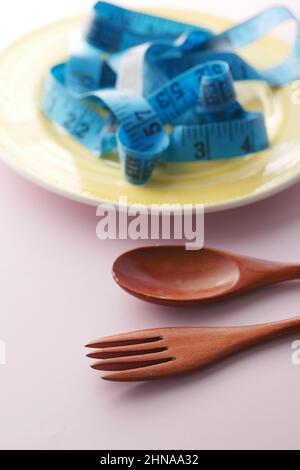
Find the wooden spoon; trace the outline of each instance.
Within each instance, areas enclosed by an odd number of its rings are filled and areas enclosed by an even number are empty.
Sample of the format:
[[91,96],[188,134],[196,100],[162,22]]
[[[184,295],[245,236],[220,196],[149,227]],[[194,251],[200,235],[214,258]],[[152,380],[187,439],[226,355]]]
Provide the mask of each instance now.
[[123,254],[116,260],[113,266],[113,276],[115,280],[124,290],[137,297],[152,303],[184,306],[205,303],[217,300],[222,300],[249,290],[279,282],[300,278],[300,265],[279,263],[247,257],[207,248],[196,251],[187,251],[184,246],[171,246],[164,245],[138,248]]

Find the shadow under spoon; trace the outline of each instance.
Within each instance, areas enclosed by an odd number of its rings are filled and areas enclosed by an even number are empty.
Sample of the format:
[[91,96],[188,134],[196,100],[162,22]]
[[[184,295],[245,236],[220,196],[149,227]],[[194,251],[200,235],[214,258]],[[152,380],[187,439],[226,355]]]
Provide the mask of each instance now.
[[143,300],[154,303],[178,306],[196,305],[225,299],[238,294],[271,284],[300,278],[300,265],[275,262],[242,256],[213,249],[205,248],[195,251],[187,251],[184,245],[158,245],[139,248],[127,252],[118,257],[113,266],[113,276],[116,282],[127,292]]

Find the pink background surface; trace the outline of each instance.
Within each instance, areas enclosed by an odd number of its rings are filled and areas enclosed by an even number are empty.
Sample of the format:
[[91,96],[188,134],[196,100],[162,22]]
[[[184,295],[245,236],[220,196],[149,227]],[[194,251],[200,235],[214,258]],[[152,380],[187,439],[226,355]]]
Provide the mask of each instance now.
[[[300,367],[291,363],[292,341],[300,338],[300,333],[247,352],[204,371],[189,376],[156,383],[120,384],[100,381],[98,373],[89,369],[83,346],[90,339],[119,332],[160,326],[235,325],[272,321],[300,314],[300,285],[298,281],[272,287],[220,304],[186,310],[150,305],[129,296],[113,282],[110,271],[113,260],[122,252],[137,244],[131,242],[111,241],[101,242],[96,237],[97,220],[94,208],[74,203],[35,187],[0,164],[0,247],[1,265],[0,338],[7,343],[7,366],[0,366],[0,449],[53,449],[181,449],[300,449],[300,402],[299,397]],[[244,254],[290,262],[300,261],[300,183],[293,188],[262,202],[244,208],[206,216],[206,244]]]

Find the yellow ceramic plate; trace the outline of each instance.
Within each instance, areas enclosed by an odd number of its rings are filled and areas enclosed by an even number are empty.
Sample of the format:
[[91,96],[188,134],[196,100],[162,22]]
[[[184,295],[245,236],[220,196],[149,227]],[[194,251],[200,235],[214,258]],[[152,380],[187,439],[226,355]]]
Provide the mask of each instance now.
[[[237,85],[240,101],[249,109],[264,111],[272,144],[270,149],[262,153],[225,161],[161,165],[155,172],[150,183],[144,187],[133,187],[123,180],[118,163],[111,159],[98,159],[46,119],[38,109],[43,81],[51,66],[67,58],[70,34],[80,28],[81,18],[72,18],[48,25],[18,40],[0,55],[0,156],[12,167],[31,180],[52,191],[73,199],[92,204],[106,201],[117,204],[120,196],[127,196],[129,203],[155,204],[170,203],[204,203],[208,212],[239,206],[264,198],[290,185],[300,178],[300,106],[292,105],[290,87],[275,91],[262,82],[249,82]],[[266,67],[278,62],[287,52],[287,45],[279,39],[268,37],[243,52],[247,59],[258,66]],[[155,13],[186,21],[196,22],[219,31],[230,25],[227,20],[199,12],[161,11]]]

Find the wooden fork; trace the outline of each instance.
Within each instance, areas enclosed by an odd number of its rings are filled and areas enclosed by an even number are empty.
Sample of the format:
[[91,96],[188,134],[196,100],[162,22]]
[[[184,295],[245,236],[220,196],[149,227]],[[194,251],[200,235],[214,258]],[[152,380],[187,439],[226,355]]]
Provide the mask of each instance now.
[[286,334],[300,330],[300,316],[283,321],[274,323],[240,327],[211,327],[197,328],[189,327],[185,328],[181,327],[154,329],[139,331],[107,337],[90,342],[87,347],[96,349],[86,356],[98,360],[91,367],[96,370],[109,371],[113,372],[101,378],[112,381],[147,381],[181,374],[202,368],[247,348],[273,339]]

